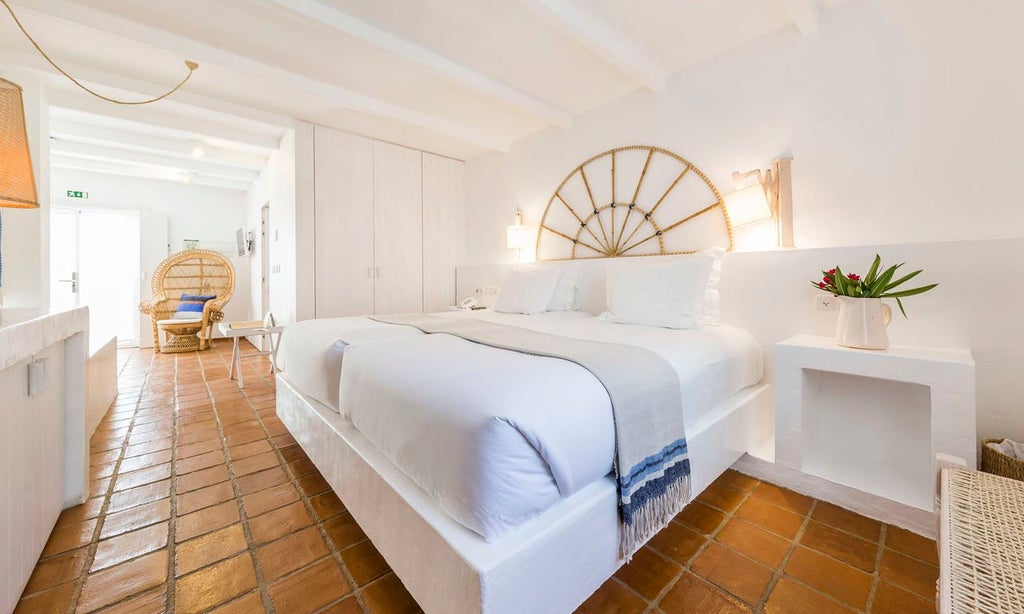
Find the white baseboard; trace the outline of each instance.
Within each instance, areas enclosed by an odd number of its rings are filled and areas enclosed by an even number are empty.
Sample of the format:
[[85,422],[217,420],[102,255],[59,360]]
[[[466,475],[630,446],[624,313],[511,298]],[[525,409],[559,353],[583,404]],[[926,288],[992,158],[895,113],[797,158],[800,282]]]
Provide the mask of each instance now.
[[844,508],[885,523],[895,525],[931,539],[936,538],[937,520],[936,514],[864,492],[786,467],[745,454],[731,467],[736,471],[750,476]]

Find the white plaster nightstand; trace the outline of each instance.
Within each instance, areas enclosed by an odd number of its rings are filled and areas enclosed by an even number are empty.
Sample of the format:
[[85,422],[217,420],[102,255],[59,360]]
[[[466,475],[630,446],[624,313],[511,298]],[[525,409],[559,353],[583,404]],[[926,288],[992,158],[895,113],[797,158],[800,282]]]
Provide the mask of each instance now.
[[965,459],[969,467],[976,468],[975,373],[973,358],[968,350],[903,346],[893,346],[883,351],[857,350],[838,346],[828,337],[798,335],[775,345],[775,387],[776,463],[912,506],[932,512],[936,480],[935,454],[944,453]]

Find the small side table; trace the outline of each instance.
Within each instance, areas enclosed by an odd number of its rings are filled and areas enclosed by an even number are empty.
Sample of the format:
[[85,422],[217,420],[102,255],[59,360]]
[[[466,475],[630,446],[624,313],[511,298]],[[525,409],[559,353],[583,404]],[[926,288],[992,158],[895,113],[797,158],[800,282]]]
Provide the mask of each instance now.
[[[236,374],[239,387],[244,387],[241,359],[269,355],[271,364],[270,374],[277,373],[276,359],[284,327],[275,325],[265,326],[262,321],[252,321],[250,322],[223,322],[218,324],[218,328],[223,336],[232,338],[233,344],[231,360],[229,370],[229,377],[235,379]],[[268,350],[246,353],[240,353],[240,337],[261,336],[269,340],[270,349]]]
[[970,351],[959,348],[935,348],[894,345],[883,351],[851,349],[837,346],[832,338],[798,335],[774,345],[775,389],[776,463],[927,511],[933,511],[937,469],[936,454],[941,453],[963,458],[970,469],[976,467],[975,368]]

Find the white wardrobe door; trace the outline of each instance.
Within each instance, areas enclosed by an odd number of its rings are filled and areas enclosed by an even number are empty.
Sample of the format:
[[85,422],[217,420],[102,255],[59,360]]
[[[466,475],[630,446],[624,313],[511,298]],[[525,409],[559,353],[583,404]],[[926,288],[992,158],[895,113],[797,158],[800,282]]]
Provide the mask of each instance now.
[[403,147],[375,141],[373,145],[374,159],[374,240],[375,268],[375,314],[399,313],[415,313],[423,311],[422,231],[422,195],[421,152]]
[[456,265],[460,262],[461,231],[465,191],[463,162],[431,154],[423,153],[423,281],[424,311],[431,312],[443,310],[447,306],[455,304]]
[[315,130],[315,192],[314,201],[315,233],[315,317],[320,318],[369,314],[374,312],[374,241],[373,237],[374,221],[374,149],[372,140],[336,130],[317,126]]

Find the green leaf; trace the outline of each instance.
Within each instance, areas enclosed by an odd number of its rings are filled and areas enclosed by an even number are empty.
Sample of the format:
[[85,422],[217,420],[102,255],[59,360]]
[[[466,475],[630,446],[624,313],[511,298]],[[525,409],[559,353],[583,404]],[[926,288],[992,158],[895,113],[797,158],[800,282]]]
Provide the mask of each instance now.
[[894,275],[896,270],[904,264],[902,263],[889,267],[885,272],[880,275],[873,285],[871,290],[870,297],[877,298],[881,296],[884,291],[886,286]]
[[937,283],[913,289],[897,292],[887,293],[882,295],[883,298],[896,298],[912,296],[926,292],[937,286]]
[[905,319],[909,319],[904,308],[902,301],[899,297],[895,297],[901,312]]
[[835,268],[834,283],[840,295],[850,296],[845,277],[838,265]]
[[869,286],[871,285],[878,270],[881,265],[881,260],[880,255],[876,254],[875,258],[867,274],[864,279],[864,283]]
[[924,270],[919,270],[911,273],[895,281],[888,284],[884,289],[886,291],[890,290],[902,284],[911,279],[922,272]]

